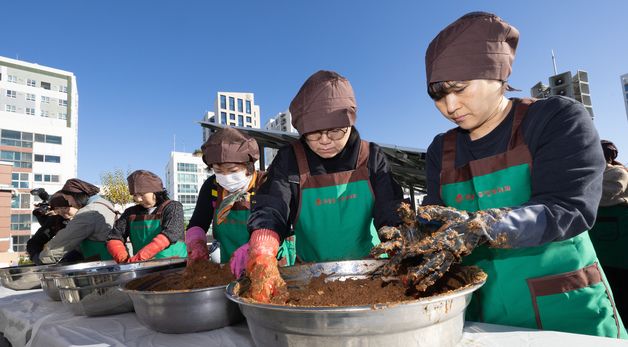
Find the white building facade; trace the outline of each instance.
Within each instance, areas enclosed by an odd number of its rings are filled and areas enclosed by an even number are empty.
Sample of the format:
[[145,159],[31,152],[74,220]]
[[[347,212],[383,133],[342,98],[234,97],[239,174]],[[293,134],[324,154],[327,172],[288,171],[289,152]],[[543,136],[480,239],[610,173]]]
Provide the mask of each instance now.
[[[260,128],[261,124],[260,117],[260,107],[255,102],[253,93],[227,92],[218,91],[214,103],[214,112],[207,112],[204,117],[206,121],[218,124],[241,127]],[[210,133],[208,129],[205,129],[203,135],[203,143],[209,138]]]
[[622,93],[624,100],[624,106],[625,104],[627,119],[628,117],[628,74],[625,74],[621,76]]
[[166,188],[171,198],[182,203],[184,211],[184,216],[186,223],[190,219],[194,210],[200,189],[203,184],[210,174],[201,157],[191,153],[177,152],[171,152],[169,161],[166,167]]
[[40,199],[29,194],[30,189],[43,187],[50,195],[60,189],[65,181],[77,175],[78,102],[78,94],[76,80],[74,73],[3,57],[0,57],[0,160],[13,163],[12,184],[18,194],[12,199],[10,232],[11,244],[10,251],[23,251],[30,235],[38,229],[39,225],[31,215],[33,204]]
[[[298,133],[298,131],[293,127],[291,113],[287,110],[279,113],[274,117],[267,121],[264,127],[267,130],[279,131],[280,132]],[[265,148],[265,160],[267,167],[272,162],[278,150],[277,149]]]

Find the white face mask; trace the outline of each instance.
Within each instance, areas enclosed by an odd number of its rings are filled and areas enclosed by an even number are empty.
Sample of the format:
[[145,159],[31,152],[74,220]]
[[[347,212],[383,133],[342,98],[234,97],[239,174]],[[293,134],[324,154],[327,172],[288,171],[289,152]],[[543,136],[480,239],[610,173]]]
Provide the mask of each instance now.
[[246,175],[246,170],[226,175],[215,173],[217,183],[225,189],[230,192],[234,192],[244,188],[248,185],[252,177]]

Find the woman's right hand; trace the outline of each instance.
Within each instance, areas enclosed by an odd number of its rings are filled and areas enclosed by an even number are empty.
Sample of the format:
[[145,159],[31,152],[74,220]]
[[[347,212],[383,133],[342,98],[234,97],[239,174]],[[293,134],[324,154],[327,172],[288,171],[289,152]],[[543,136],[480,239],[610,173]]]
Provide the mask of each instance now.
[[185,234],[185,242],[187,250],[188,259],[192,261],[199,260],[209,260],[209,254],[207,246],[207,239],[205,231],[201,227],[196,226],[187,230]]

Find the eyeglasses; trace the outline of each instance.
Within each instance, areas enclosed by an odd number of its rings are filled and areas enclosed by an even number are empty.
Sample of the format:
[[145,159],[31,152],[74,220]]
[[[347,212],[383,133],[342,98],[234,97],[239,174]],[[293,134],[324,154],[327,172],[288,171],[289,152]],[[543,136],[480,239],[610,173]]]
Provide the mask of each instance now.
[[337,128],[333,129],[325,130],[320,131],[312,132],[305,134],[306,140],[311,141],[317,141],[321,139],[323,134],[324,134],[331,140],[337,141],[342,139],[347,132],[349,128]]

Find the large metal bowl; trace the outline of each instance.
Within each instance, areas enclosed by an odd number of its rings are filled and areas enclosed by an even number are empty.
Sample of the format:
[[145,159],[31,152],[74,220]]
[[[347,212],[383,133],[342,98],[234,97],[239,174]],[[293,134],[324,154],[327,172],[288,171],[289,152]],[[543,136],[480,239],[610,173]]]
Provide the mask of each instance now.
[[0,281],[4,287],[14,290],[22,290],[37,289],[41,287],[41,286],[37,272],[45,269],[53,265],[42,265],[38,266],[34,265],[21,265],[19,266],[15,266],[3,268],[0,269]]
[[[141,290],[149,286],[141,286],[142,279],[138,278],[121,286],[121,290],[130,296],[139,321],[151,329],[163,333],[189,333],[217,329],[236,323],[244,319],[237,304],[227,299],[224,293],[226,285],[200,289],[165,291],[153,291]],[[172,271],[181,271],[179,270],[167,270],[160,272],[166,275]]]
[[[257,346],[371,346],[455,346],[461,339],[463,330],[465,309],[470,301],[472,293],[483,285],[484,281],[450,293],[401,303],[366,306],[334,307],[300,307],[254,303],[235,294],[236,282],[229,283],[226,293],[227,297],[238,304],[247,321],[253,338]],[[330,276],[328,280],[342,280],[348,278],[364,278],[372,271],[382,264],[382,260],[362,260],[309,264],[279,269],[289,286],[306,284],[311,278],[325,274]]]
[[183,267],[186,259],[178,258],[170,259],[160,259],[128,264],[119,264],[74,270],[60,271],[58,277],[54,277],[54,282],[59,291],[62,302],[71,309],[75,315],[97,316],[129,312],[134,311],[132,302],[127,294],[118,290],[118,286],[144,274],[167,269]]
[[65,272],[70,271],[83,270],[96,267],[115,265],[115,261],[112,260],[108,261],[97,261],[74,264],[66,265],[58,264],[60,265],[50,265],[36,272],[39,277],[43,291],[54,301],[61,301],[59,290],[55,283],[54,278],[63,276]]

